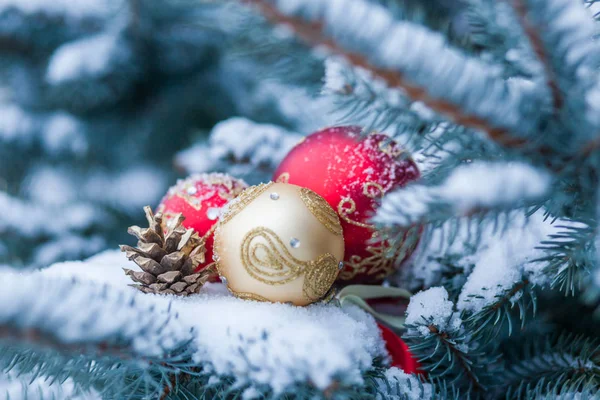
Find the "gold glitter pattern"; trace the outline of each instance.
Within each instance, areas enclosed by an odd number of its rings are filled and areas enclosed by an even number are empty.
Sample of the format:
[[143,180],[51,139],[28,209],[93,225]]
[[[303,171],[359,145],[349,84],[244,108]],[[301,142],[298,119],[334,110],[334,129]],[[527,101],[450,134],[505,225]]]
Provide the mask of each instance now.
[[337,208],[339,216],[348,223],[357,226],[369,229],[374,229],[373,225],[362,223],[351,219],[348,215],[356,211],[356,203],[352,198],[346,197],[342,198]]
[[[374,229],[376,228],[372,225],[353,220],[348,216],[356,211],[356,203],[351,197],[344,197],[338,204],[337,209],[339,216],[348,223],[357,226],[368,229]],[[375,182],[365,182],[363,185],[363,195],[369,198],[383,197],[385,190],[381,185]]]
[[253,293],[241,292],[237,292],[231,289],[228,290],[236,297],[243,300],[249,300],[261,302],[268,302],[270,301],[266,298],[262,296]]
[[254,200],[270,187],[274,182],[270,182],[268,183],[262,183],[258,185],[250,187],[245,190],[235,199],[231,202],[227,208],[223,213],[220,220],[221,224],[225,224],[233,218],[240,212],[250,203]]
[[339,219],[336,213],[326,201],[321,196],[310,190],[302,187],[300,191],[300,196],[305,205],[316,218],[320,222],[331,232],[337,236],[341,236],[343,232]]
[[287,183],[289,182],[290,174],[287,172],[282,172],[276,180],[277,183]]
[[282,285],[290,282],[305,274],[303,289],[303,294],[308,300],[313,301],[318,299],[325,295],[332,285],[338,274],[338,263],[335,257],[328,253],[320,256],[314,261],[302,261],[293,256],[276,233],[265,227],[258,227],[249,231],[242,240],[241,251],[242,264],[250,276],[263,283],[270,285]]
[[375,182],[365,182],[363,186],[363,194],[367,197],[372,198],[383,197],[383,196],[385,192],[384,188],[379,184]]
[[392,247],[387,240],[380,240],[377,232],[373,232],[371,239],[374,243],[367,246],[366,250],[369,254],[363,258],[357,255],[352,255],[349,260],[345,261],[344,266],[350,268],[344,268],[339,274],[339,279],[344,280],[348,280],[353,279],[356,275],[365,273],[375,280],[380,280],[391,274],[395,269],[395,263],[404,259],[408,252],[412,252],[416,245],[418,238],[418,233],[412,230],[419,228],[411,228],[405,236],[404,242],[397,248],[395,252],[391,251]]

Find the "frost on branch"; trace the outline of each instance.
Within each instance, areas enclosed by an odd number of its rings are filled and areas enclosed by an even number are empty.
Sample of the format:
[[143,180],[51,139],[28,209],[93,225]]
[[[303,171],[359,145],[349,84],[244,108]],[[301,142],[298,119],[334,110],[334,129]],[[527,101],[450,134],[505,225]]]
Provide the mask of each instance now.
[[449,330],[455,330],[459,328],[461,324],[461,320],[454,311],[454,305],[448,298],[448,292],[442,287],[434,287],[424,291],[420,292],[411,297],[409,305],[406,311],[406,317],[405,324],[412,327],[409,329],[416,329],[421,335],[426,336],[432,333],[430,326],[434,326],[437,331],[443,332]]
[[[395,20],[382,6],[361,0],[326,0],[296,1],[274,0],[275,5],[287,16],[302,18],[314,22],[322,22],[325,30],[337,43],[339,53],[363,54],[367,61],[360,64],[368,64],[381,71],[391,85],[400,87],[414,100],[420,100],[435,110],[442,112],[456,122],[477,128],[481,128],[494,135],[498,128],[524,137],[535,130],[542,91],[535,86],[513,85],[502,78],[500,70],[477,59],[469,58],[459,51],[448,46],[443,36],[416,24]],[[350,57],[354,63],[361,57]]]
[[57,382],[50,382],[46,379],[42,377],[36,377],[35,374],[17,374],[14,370],[0,375],[0,400],[18,399],[37,400],[61,399],[59,400],[101,400],[101,398],[97,393],[93,392],[84,393],[79,391],[71,379],[68,379],[60,384]]
[[67,43],[57,49],[50,59],[46,75],[47,82],[53,85],[64,83],[73,80],[101,78],[114,69],[111,65],[113,63],[124,63],[131,62],[127,49],[114,33],[103,33],[95,36],[83,38],[76,41]]
[[302,136],[274,125],[255,123],[247,119],[239,117],[235,117],[218,123],[211,132],[208,143],[197,144],[177,154],[175,161],[176,165],[189,173],[205,172],[225,169],[233,175],[246,179],[250,178],[253,183],[261,178],[257,173],[269,176],[290,149],[301,140]]
[[82,0],[75,2],[68,0],[55,0],[51,2],[44,0],[0,0],[0,11],[3,12],[9,10],[17,10],[25,14],[45,14],[49,16],[61,16],[81,18],[95,16],[104,16],[111,10],[110,3],[103,0]]
[[[422,245],[411,262],[411,266],[399,278],[402,282],[409,281],[413,284],[427,286],[442,284],[457,295],[458,301],[456,306],[459,311],[466,311],[471,314],[477,313],[501,300],[511,304],[518,300],[528,285],[546,286],[555,284],[554,279],[564,268],[560,265],[554,269],[545,258],[550,252],[542,245],[547,241],[568,243],[570,236],[564,233],[565,229],[584,228],[583,224],[565,220],[558,220],[553,222],[551,218],[546,218],[542,209],[527,217],[524,212],[514,211],[499,217],[499,224],[487,220],[470,222],[462,220],[457,229],[451,220],[433,231],[427,242]],[[567,254],[558,252],[560,247],[548,247],[557,252],[557,258],[568,260]],[[443,278],[444,274],[452,271],[451,278]],[[447,240],[453,234],[453,241]],[[453,270],[448,270],[450,264]]]
[[417,130],[429,123],[438,122],[435,113],[422,102],[412,102],[401,89],[388,87],[385,81],[376,76],[372,72],[360,67],[352,67],[339,57],[329,57],[325,63],[325,75],[322,93],[332,97],[337,106],[345,110],[353,110],[342,118],[343,122],[348,122],[373,129],[384,130],[392,129],[394,136],[408,133],[409,129]]
[[[0,337],[16,340],[36,335],[42,343],[48,341],[58,348],[92,348],[102,345],[112,351],[139,356],[163,356],[170,351],[182,346],[191,339],[190,329],[177,318],[174,312],[170,310],[168,302],[159,303],[131,291],[67,279],[56,279],[40,278],[39,273],[21,274],[2,272],[3,290],[0,294],[0,302],[5,305],[0,312]],[[28,336],[24,332],[31,332]]]
[[525,206],[541,199],[548,193],[551,181],[550,175],[543,171],[522,163],[494,163],[477,162],[455,168],[443,183],[437,186],[412,185],[387,195],[373,220],[383,225],[395,225],[408,226],[418,222],[442,220],[454,215],[468,215],[481,211],[497,209],[509,209]]
[[390,400],[400,398],[398,399],[411,400],[427,400],[436,398],[435,394],[432,389],[431,385],[427,383],[422,383],[416,376],[407,374],[398,368],[394,367],[389,369],[385,373],[385,379],[378,380],[379,386],[379,390],[387,396],[377,397],[378,400]]
[[[15,232],[24,237],[31,237],[58,236],[69,231],[82,231],[89,228],[100,221],[103,216],[101,212],[89,204],[72,205],[59,211],[56,207],[44,207],[39,204],[34,204],[16,199],[0,192],[0,208],[4,211],[0,217],[0,233],[6,234]],[[50,218],[56,215],[61,215],[61,218],[53,219],[52,223],[48,223]]]
[[[165,348],[172,348],[187,338],[193,338],[189,346],[192,363],[217,378],[232,378],[240,385],[268,385],[274,392],[282,392],[295,385],[310,382],[321,391],[336,382],[342,385],[359,385],[364,383],[363,374],[374,367],[373,360],[386,354],[374,319],[357,308],[351,307],[341,309],[333,305],[316,304],[306,307],[245,301],[232,297],[221,284],[207,284],[200,295],[186,298],[140,294],[128,287],[129,280],[120,267],[136,267],[119,252],[111,251],[100,254],[85,262],[65,262],[25,277],[6,273],[1,278],[4,283],[6,278],[12,283],[7,292],[0,295],[12,299],[11,307],[0,312],[0,325],[7,322],[19,328],[23,325],[48,330],[62,341],[86,341],[96,342],[113,338],[131,341],[137,351],[145,354],[158,342]],[[79,322],[94,314],[98,320],[91,321],[84,333]],[[55,322],[68,313],[72,313],[71,321],[59,327]],[[38,297],[32,298],[30,290],[37,290],[48,300],[40,303]],[[138,330],[145,324],[149,324],[147,333],[139,335]],[[80,307],[84,293],[88,293],[85,301],[86,307]],[[154,331],[155,326],[164,326],[163,331]],[[16,278],[26,283],[17,286]],[[71,278],[77,278],[77,283],[71,283]],[[169,315],[172,322],[164,322]],[[102,292],[106,298],[97,298]]]
[[[573,109],[583,109],[585,113],[590,114],[594,111],[598,113],[598,104],[594,102],[588,102],[582,101],[590,94],[598,80],[597,69],[599,60],[598,55],[598,44],[593,40],[598,31],[594,21],[581,3],[567,0],[519,0],[514,2],[522,8],[517,7],[517,13],[526,12],[523,16],[526,31],[530,36],[531,45],[546,68],[546,77],[551,87],[555,85],[555,107],[563,107],[562,103],[566,102],[565,106]],[[580,123],[586,119],[574,118],[569,114],[565,114],[565,122],[573,127],[575,133],[583,134],[577,130],[584,130],[584,134],[591,135],[597,135],[598,124],[594,120],[598,117],[592,115],[592,126]]]

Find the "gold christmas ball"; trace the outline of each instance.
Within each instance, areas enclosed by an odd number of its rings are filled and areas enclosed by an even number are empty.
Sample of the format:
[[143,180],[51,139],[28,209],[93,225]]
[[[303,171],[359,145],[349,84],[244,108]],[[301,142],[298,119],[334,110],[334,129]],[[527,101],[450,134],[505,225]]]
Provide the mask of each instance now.
[[301,306],[316,302],[327,294],[337,277],[344,255],[344,244],[342,228],[337,214],[322,197],[311,190],[290,184],[269,182],[248,188],[227,206],[220,219],[215,234],[215,259],[219,273],[231,292],[239,298],[266,301],[290,303]]

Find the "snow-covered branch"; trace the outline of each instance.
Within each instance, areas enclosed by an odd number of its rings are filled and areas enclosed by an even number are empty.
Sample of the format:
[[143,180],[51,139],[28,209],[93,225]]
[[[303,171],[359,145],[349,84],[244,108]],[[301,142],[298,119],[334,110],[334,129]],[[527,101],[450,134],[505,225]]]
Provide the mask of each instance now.
[[215,379],[233,380],[238,386],[269,387],[274,393],[282,393],[294,386],[308,384],[321,391],[332,385],[347,387],[364,384],[363,375],[376,367],[373,360],[386,354],[374,319],[357,308],[318,304],[307,307],[296,307],[284,304],[266,304],[233,298],[221,284],[207,284],[200,295],[188,298],[142,294],[126,286],[130,281],[120,268],[136,268],[117,251],[104,253],[85,262],[69,262],[55,265],[45,270],[26,275],[5,272],[0,277],[6,288],[0,295],[0,301],[8,305],[0,311],[0,325],[22,333],[15,340],[25,340],[28,332],[35,331],[63,346],[84,346],[90,344],[92,350],[97,350],[101,344],[123,347],[138,358],[151,357],[159,358],[187,343],[185,365],[200,368]]
[[5,305],[0,312],[0,339],[22,342],[76,354],[103,355],[107,353],[120,358],[162,357],[188,343],[192,337],[189,327],[181,323],[168,304],[155,302],[152,298],[142,296],[131,291],[118,290],[107,285],[103,286],[66,279],[45,279],[35,274],[18,274],[4,271],[0,277],[4,288],[0,294],[0,302]]
[[342,122],[364,126],[366,132],[372,129],[383,130],[391,130],[395,138],[402,135],[415,142],[426,135],[413,135],[414,131],[424,131],[428,123],[439,127],[440,118],[422,102],[412,102],[401,89],[388,87],[385,82],[370,71],[359,67],[354,68],[339,57],[329,57],[325,63],[325,75],[322,93],[332,97],[337,107],[343,111]]
[[[275,22],[287,24],[302,38],[314,46],[322,45],[334,52],[342,55],[355,65],[371,71],[375,75],[386,81],[389,86],[402,89],[413,101],[421,101],[432,109],[448,117],[456,123],[485,131],[494,140],[507,146],[517,146],[525,143],[523,138],[536,125],[535,110],[540,101],[535,85],[512,85],[510,81],[504,81],[496,70],[480,61],[467,57],[457,50],[449,48],[442,36],[413,23],[396,21],[381,6],[361,0],[344,1],[340,0],[282,1],[253,0],[249,3],[257,4],[264,14]],[[430,54],[437,54],[433,59]]]
[[269,176],[290,149],[301,140],[302,135],[288,131],[278,126],[269,124],[260,124],[241,117],[234,117],[217,124],[212,130],[207,143],[200,143],[178,153],[175,159],[176,166],[188,173],[198,173],[225,169],[236,176],[243,178],[259,179],[262,177],[255,174],[262,171],[264,175]]
[[438,186],[412,185],[385,196],[377,213],[373,219],[376,223],[387,226],[399,225],[408,226],[420,222],[444,220],[453,216],[467,216],[479,212],[497,209],[501,210],[522,207],[542,199],[549,192],[551,179],[549,174],[522,163],[497,163],[476,162],[455,168],[448,178]]

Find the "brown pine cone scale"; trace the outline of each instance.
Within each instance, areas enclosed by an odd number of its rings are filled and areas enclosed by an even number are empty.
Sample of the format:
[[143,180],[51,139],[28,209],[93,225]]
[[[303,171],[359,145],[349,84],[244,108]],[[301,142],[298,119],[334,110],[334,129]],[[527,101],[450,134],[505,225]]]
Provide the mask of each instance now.
[[121,245],[121,251],[125,252],[128,259],[134,262],[140,267],[141,271],[135,271],[124,267],[124,271],[136,284],[130,285],[145,293],[188,295],[197,293],[213,272],[213,268],[209,267],[196,274],[195,270],[196,266],[204,262],[206,238],[199,236],[193,229],[186,229],[181,225],[185,218],[180,214],[173,219],[166,233],[162,231],[162,217],[160,213],[154,215],[150,207],[146,205],[144,209],[149,226],[147,229],[132,225],[127,231],[138,239],[137,247]]

